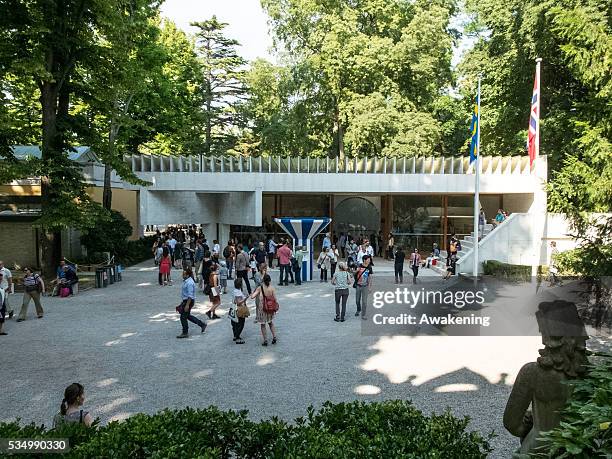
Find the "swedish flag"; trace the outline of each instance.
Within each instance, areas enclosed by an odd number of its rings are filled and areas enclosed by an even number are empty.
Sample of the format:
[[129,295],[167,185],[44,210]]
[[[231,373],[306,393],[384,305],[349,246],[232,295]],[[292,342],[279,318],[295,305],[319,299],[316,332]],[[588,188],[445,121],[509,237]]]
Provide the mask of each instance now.
[[478,113],[479,111],[479,96],[477,96],[471,123],[470,132],[471,132],[470,155],[470,164],[475,161],[478,155],[479,151],[478,139],[479,121]]

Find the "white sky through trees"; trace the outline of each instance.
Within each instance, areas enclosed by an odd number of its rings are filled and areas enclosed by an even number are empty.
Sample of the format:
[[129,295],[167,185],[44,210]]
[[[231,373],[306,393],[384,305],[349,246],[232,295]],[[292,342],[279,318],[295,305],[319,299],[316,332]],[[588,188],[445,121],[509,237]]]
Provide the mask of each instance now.
[[[273,39],[267,23],[268,17],[261,7],[260,0],[165,0],[161,8],[162,16],[173,20],[180,29],[192,34],[197,30],[189,26],[190,22],[207,20],[215,14],[220,21],[228,23],[225,36],[238,40],[241,45],[239,49],[240,55],[250,62],[259,56],[273,62],[278,62],[272,52]],[[463,37],[454,50],[452,63],[453,67],[457,65],[463,52],[471,48],[475,41],[473,37]],[[452,27],[462,30],[464,22],[468,20],[467,16],[461,15],[452,19]]]
[[242,57],[250,61],[258,57],[262,57],[274,62],[271,52],[272,42],[267,23],[268,17],[262,8],[259,0],[165,0],[161,8],[162,16],[170,19],[176,23],[178,27],[189,33],[194,33],[195,29],[189,26],[190,22],[208,20],[215,14],[218,20],[228,24],[225,35],[229,38],[238,40],[241,45],[239,52]]

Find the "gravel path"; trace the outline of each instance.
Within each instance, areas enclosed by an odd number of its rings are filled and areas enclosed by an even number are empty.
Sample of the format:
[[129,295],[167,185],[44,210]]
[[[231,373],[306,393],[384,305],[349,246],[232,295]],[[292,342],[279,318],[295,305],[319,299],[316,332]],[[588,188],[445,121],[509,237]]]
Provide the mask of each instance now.
[[[59,407],[64,387],[76,380],[86,386],[86,407],[104,423],[140,412],[154,412],[165,407],[204,407],[212,404],[224,409],[248,409],[254,419],[276,416],[289,420],[305,414],[308,404],[317,406],[326,401],[409,399],[426,413],[443,411],[448,406],[456,415],[472,417],[471,427],[485,433],[496,431],[494,457],[506,457],[519,443],[502,428],[502,414],[516,374],[523,364],[536,358],[540,340],[536,337],[453,337],[425,336],[367,337],[361,335],[360,320],[354,316],[354,292],[349,299],[348,320],[344,323],[333,322],[333,291],[330,285],[314,282],[297,287],[279,287],[280,312],[276,321],[280,342],[275,346],[262,347],[258,324],[254,325],[254,313],[247,321],[243,335],[247,344],[233,345],[230,325],[227,317],[211,322],[205,335],[191,325],[189,340],[176,340],[180,325],[174,307],[180,300],[180,272],[174,270],[175,286],[158,287],[156,269],[148,262],[126,270],[123,282],[104,289],[91,290],[66,299],[44,297],[45,318],[37,321],[31,304],[28,320],[18,324],[13,320],[6,322],[7,336],[0,338],[2,353],[0,384],[4,389],[1,401],[0,422],[20,418],[25,422],[49,423]],[[390,266],[377,260],[377,285],[392,283]],[[200,292],[194,314],[202,318],[207,308],[207,299]],[[423,282],[440,283],[439,275],[424,269]],[[222,310],[223,316],[230,300],[229,295],[223,298]],[[20,302],[20,296],[14,296],[13,303]]]

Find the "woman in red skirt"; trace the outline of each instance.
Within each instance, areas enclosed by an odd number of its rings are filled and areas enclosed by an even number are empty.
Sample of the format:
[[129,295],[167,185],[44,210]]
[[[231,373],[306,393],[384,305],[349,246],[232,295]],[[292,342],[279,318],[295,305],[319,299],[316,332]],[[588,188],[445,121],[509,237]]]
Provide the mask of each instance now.
[[159,272],[163,286],[168,285],[172,285],[171,276],[171,271],[172,261],[167,247],[164,247],[162,257],[159,264]]

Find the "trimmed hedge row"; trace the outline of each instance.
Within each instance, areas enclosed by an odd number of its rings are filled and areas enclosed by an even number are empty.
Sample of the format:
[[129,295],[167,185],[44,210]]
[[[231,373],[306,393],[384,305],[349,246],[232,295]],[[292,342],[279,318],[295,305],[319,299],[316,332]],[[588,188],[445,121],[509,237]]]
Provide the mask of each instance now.
[[506,278],[514,280],[522,280],[529,281],[531,277],[531,266],[509,264],[493,260],[488,260],[483,263],[483,273],[486,275],[493,275],[493,276]]
[[408,401],[388,401],[377,403],[356,402],[333,404],[327,401],[319,411],[309,408],[306,417],[296,419],[295,423],[289,424],[276,418],[255,422],[249,420],[247,411],[222,411],[214,407],[203,409],[164,410],[153,415],[139,414],[120,422],[112,422],[103,427],[89,429],[80,425],[65,425],[53,431],[33,424],[22,426],[17,423],[0,423],[0,438],[70,438],[71,451],[63,458],[123,458],[171,457],[176,458],[286,458],[290,457],[335,458],[427,457],[432,458],[485,458],[491,450],[489,443],[492,433],[485,439],[479,433],[466,431],[469,422],[468,418],[459,419],[447,412],[426,417]]

